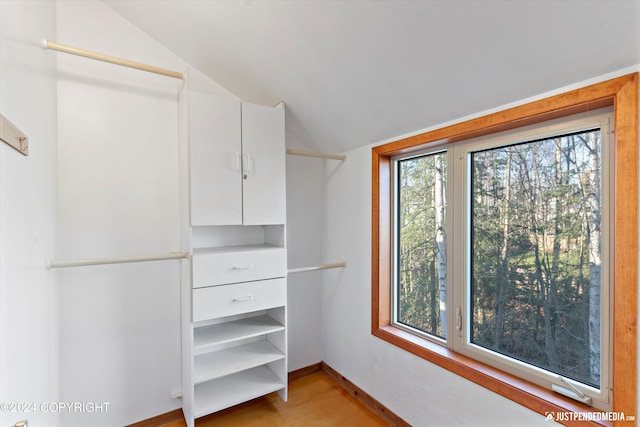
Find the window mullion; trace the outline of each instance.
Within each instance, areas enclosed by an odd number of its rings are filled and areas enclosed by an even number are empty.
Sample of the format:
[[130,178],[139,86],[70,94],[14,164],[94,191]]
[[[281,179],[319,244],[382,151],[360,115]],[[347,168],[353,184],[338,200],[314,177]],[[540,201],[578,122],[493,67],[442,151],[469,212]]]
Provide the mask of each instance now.
[[[462,348],[465,338],[464,334],[466,321],[464,287],[465,269],[465,246],[464,241],[465,237],[464,214],[464,154],[460,146],[454,144],[449,150],[449,195],[448,242],[450,261],[448,265],[449,270],[448,295],[449,299],[452,303],[450,313],[450,339],[448,343],[449,348],[458,351]],[[456,327],[459,323],[461,328]],[[460,314],[461,319],[457,319]]]

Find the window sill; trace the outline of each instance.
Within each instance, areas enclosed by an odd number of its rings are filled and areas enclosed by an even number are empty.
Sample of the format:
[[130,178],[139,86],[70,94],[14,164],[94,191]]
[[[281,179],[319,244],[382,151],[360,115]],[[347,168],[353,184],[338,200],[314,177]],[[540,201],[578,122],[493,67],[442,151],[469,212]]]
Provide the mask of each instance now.
[[[585,405],[519,378],[455,352],[435,343],[412,334],[390,325],[385,325],[373,331],[373,335],[460,376],[527,408],[543,415],[565,412],[579,413],[584,412],[599,412],[595,408]],[[612,426],[613,422],[603,421],[557,421],[566,425],[595,426]]]

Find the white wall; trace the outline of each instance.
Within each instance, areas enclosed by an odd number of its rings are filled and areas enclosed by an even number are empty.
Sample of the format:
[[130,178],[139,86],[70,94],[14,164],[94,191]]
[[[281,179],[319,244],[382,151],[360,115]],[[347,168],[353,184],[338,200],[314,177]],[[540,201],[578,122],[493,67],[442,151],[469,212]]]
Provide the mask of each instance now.
[[[371,145],[345,153],[348,159],[342,164],[328,164],[326,191],[326,228],[325,259],[347,260],[347,269],[326,272],[322,305],[323,339],[324,351],[323,360],[413,426],[442,425],[506,426],[518,425],[546,426],[550,423],[542,416],[531,411],[481,387],[375,337],[370,333],[371,301]],[[640,67],[635,67],[522,101],[527,102],[628,73],[638,71]],[[477,114],[476,117],[515,105],[511,104]]]
[[25,157],[0,141],[0,402],[7,403],[33,402],[37,405],[32,413],[16,413],[3,407],[0,413],[0,426],[8,426],[26,418],[31,425],[51,426],[57,424],[58,414],[40,410],[41,403],[58,401],[58,348],[56,296],[57,292],[55,274],[44,269],[44,260],[54,255],[55,225],[56,98],[55,62],[41,47],[40,39],[55,36],[55,6],[54,2],[2,0],[0,4],[0,112],[30,137],[30,155]]
[[[312,266],[324,263],[323,252],[324,190],[325,183],[323,159],[289,155],[286,160],[287,186],[287,232],[288,268]],[[289,274],[288,278],[288,337],[289,343],[288,370],[292,371],[309,366],[322,361],[322,271]],[[287,135],[287,146],[291,144],[292,137]]]
[[[58,65],[58,259],[163,254],[180,250],[181,224],[179,204],[178,119],[177,97],[183,81],[60,53],[49,52],[56,56]],[[181,390],[180,293],[179,261],[157,262],[59,269],[61,400],[67,402],[109,402],[108,411],[93,413],[70,412],[62,414],[61,424],[65,426],[110,426],[127,424],[158,415],[181,406],[181,401],[169,396]],[[188,65],[98,1],[57,1],[58,42],[183,72]],[[193,83],[198,89],[223,96],[231,96],[223,89],[194,70]]]

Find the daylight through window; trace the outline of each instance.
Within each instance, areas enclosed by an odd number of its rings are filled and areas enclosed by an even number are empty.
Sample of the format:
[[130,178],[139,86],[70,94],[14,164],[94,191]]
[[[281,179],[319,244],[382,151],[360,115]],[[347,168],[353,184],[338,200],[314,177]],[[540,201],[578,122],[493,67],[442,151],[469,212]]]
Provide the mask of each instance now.
[[446,262],[446,188],[447,184],[446,153],[437,153],[398,161],[398,211],[397,232],[398,236],[396,273],[397,277],[396,301],[397,321],[404,325],[437,337],[445,338],[447,329],[446,300],[447,279]]
[[595,129],[536,141],[471,153],[471,214],[470,341],[485,348],[598,388],[600,384],[601,266],[601,131]]
[[609,208],[608,175],[612,172],[607,147],[610,110],[583,114],[505,133],[450,144],[447,149],[393,158],[394,210],[393,322],[398,327],[548,388],[567,389],[569,394],[577,389],[587,397],[582,400],[602,409],[609,409],[609,341],[601,332],[609,328]]

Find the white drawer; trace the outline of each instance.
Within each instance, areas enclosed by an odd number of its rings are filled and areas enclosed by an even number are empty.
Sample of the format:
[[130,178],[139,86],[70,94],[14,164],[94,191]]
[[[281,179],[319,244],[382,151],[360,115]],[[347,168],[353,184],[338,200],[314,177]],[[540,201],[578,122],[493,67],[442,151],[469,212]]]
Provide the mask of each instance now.
[[270,249],[263,250],[248,250],[199,254],[194,254],[192,260],[192,267],[193,287],[196,288],[274,278],[286,276],[286,270],[287,262],[285,249]]
[[193,322],[254,311],[286,305],[286,278],[276,279],[202,288],[193,289]]

